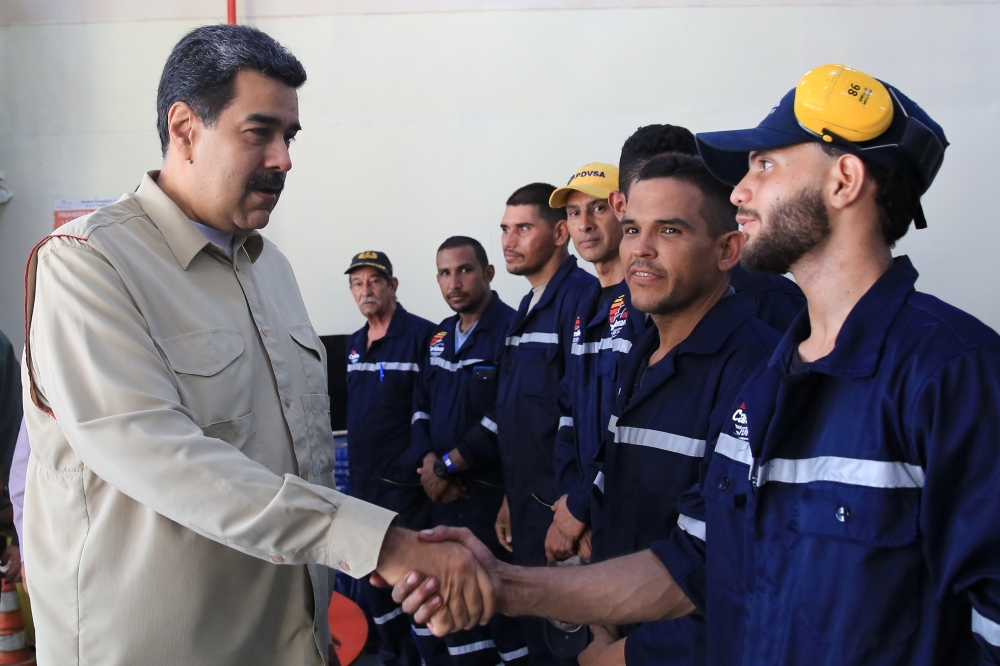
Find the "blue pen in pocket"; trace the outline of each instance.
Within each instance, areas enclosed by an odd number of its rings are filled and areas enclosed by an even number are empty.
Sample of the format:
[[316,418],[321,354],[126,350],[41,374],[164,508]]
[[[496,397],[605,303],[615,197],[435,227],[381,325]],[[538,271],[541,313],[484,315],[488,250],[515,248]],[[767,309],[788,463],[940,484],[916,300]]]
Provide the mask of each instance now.
[[384,369],[383,364],[381,361],[378,365],[379,371],[379,376],[380,382],[384,382]]

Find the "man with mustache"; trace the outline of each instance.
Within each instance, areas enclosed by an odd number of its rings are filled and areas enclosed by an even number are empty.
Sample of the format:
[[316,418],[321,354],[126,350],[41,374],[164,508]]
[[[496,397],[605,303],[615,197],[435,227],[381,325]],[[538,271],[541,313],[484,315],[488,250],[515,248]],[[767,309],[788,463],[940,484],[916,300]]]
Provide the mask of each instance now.
[[[565,373],[572,344],[572,315],[578,310],[578,301],[596,279],[577,266],[576,259],[568,254],[569,237],[564,210],[549,207],[549,198],[556,188],[544,183],[533,183],[520,188],[509,197],[501,223],[501,241],[508,272],[526,277],[532,289],[521,301],[516,319],[507,334],[501,363],[496,409],[481,420],[479,427],[464,440],[477,462],[500,456],[506,496],[495,525],[500,544],[513,552],[513,562],[533,566],[545,564],[545,536],[552,519],[552,506],[558,498],[554,462],[554,445],[560,418],[560,384]],[[533,664],[568,662],[554,655],[545,641],[545,621],[526,617],[521,624]]]
[[[700,492],[706,539],[684,540],[681,530],[651,551],[589,568],[586,576],[522,570],[494,574],[496,588],[512,594],[498,606],[510,615],[521,611],[569,619],[675,617],[698,608],[706,614],[710,664],[928,665],[1000,663],[1000,580],[995,563],[1000,508],[997,440],[1000,435],[1000,336],[973,317],[913,288],[918,274],[907,257],[892,258],[891,248],[910,226],[927,226],[920,200],[935,179],[948,143],[940,126],[920,107],[891,85],[839,64],[809,71],[755,129],[698,135],[701,151],[716,176],[736,184],[732,197],[749,241],[743,258],[751,268],[779,272],[790,269],[808,298],[808,308],[793,324],[770,359],[752,375],[731,408],[731,418],[715,443]],[[466,535],[441,533],[442,538],[464,538],[485,563],[489,555]],[[435,601],[425,611],[439,614],[435,627],[444,631],[448,620]],[[416,609],[424,595],[416,594],[403,607]]]
[[[412,447],[407,459],[417,468],[425,491],[431,500],[432,524],[467,527],[489,546],[495,556],[509,562],[509,555],[497,539],[494,524],[504,498],[503,476],[496,458],[478,459],[465,442],[466,434],[474,432],[483,417],[495,407],[500,364],[507,332],[517,315],[490,287],[495,272],[481,244],[471,237],[457,236],[446,239],[436,254],[437,277],[443,298],[456,314],[442,321],[429,343],[414,394],[412,424]],[[489,625],[445,637],[453,663],[463,666],[495,666],[501,663],[515,665],[527,663],[528,650],[519,635],[517,620],[497,615]]]
[[190,664],[283,666],[327,664],[330,638],[327,616],[330,567],[361,577],[375,570],[392,583],[412,567],[440,572],[463,625],[473,626],[492,610],[489,583],[466,550],[427,551],[412,532],[392,525],[395,513],[332,490],[334,458],[324,348],[311,324],[287,259],[257,231],[267,224],[291,165],[289,145],[300,129],[296,91],[307,79],[302,63],[273,39],[250,26],[205,26],[186,34],[168,56],[157,92],[157,124],[163,156],[162,169],[144,174],[137,191],[52,233],[31,253],[26,280],[26,340],[23,364],[25,419],[32,446],[25,489],[24,528],[39,663],[66,665]]
[[[396,525],[417,531],[430,525],[431,509],[408,451],[411,444],[411,421],[414,390],[429,339],[434,331],[434,324],[407,311],[396,299],[398,284],[389,258],[381,251],[364,251],[354,256],[347,270],[350,291],[367,323],[347,339],[347,432],[351,491],[353,496],[397,513]],[[392,600],[390,590],[374,587],[366,579],[362,584],[362,591],[375,623],[380,643],[380,657],[386,666],[418,666],[423,655],[424,662],[441,662],[444,646],[421,627],[411,628],[409,619]]]

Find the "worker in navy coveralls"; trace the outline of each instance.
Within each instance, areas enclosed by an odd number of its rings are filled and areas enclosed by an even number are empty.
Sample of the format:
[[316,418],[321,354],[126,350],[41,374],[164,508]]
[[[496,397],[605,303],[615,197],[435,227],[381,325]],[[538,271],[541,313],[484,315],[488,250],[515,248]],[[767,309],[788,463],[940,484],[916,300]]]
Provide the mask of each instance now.
[[[581,299],[579,308],[573,319],[573,335],[570,360],[563,382],[563,391],[566,398],[556,442],[556,469],[560,498],[555,502],[553,520],[546,537],[546,556],[549,561],[567,560],[578,553],[583,561],[590,562],[590,508],[592,488],[598,467],[593,461],[598,452],[614,398],[615,370],[619,359],[628,354],[633,342],[645,327],[645,317],[633,310],[619,254],[622,233],[621,226],[608,200],[610,194],[618,190],[618,168],[612,164],[592,163],[576,170],[566,186],[555,190],[549,200],[550,207],[566,209],[568,229],[578,255],[593,265],[599,279]],[[576,506],[569,506],[572,497],[577,500]]]
[[[418,530],[430,526],[430,503],[424,492],[412,461],[405,457],[410,445],[413,392],[422,359],[435,324],[407,312],[396,300],[397,279],[393,276],[392,265],[385,253],[369,251],[355,255],[347,271],[351,292],[367,322],[364,327],[350,336],[347,343],[347,414],[349,463],[352,495],[398,513],[397,526]],[[444,651],[439,641],[432,637],[419,640],[420,654],[411,635],[410,622],[386,590],[375,588],[366,579],[361,587],[379,633],[382,660],[388,666],[419,666],[421,656],[435,660],[435,654]]]
[[[679,507],[692,521],[703,520],[707,541],[679,529],[651,550],[571,572],[493,568],[496,589],[515,579],[522,593],[508,596],[498,610],[509,614],[530,613],[576,621],[619,622],[623,618],[675,617],[697,609],[706,615],[710,664],[930,666],[1000,664],[1000,493],[1000,335],[969,315],[913,288],[918,274],[907,256],[892,258],[891,247],[913,224],[926,226],[920,201],[941,166],[947,141],[940,126],[896,88],[849,68],[830,64],[807,73],[755,129],[698,135],[702,154],[715,176],[737,184],[732,196],[748,239],[743,258],[747,267],[779,274],[791,269],[809,304],[731,405],[729,421],[712,448],[700,492]],[[412,611],[428,599],[406,582],[395,592]],[[437,538],[461,539],[465,535],[441,531]],[[489,566],[488,555],[479,548],[476,555]],[[434,625],[446,631],[447,616]],[[417,620],[436,605],[418,610]]]
[[[579,299],[597,280],[578,266],[574,257],[569,257],[565,210],[549,208],[548,202],[554,186],[538,182],[518,189],[509,197],[501,225],[501,240],[508,272],[527,277],[532,289],[521,301],[515,321],[506,338],[500,373],[496,410],[482,419],[479,427],[465,439],[470,452],[477,458],[500,455],[506,496],[495,526],[502,546],[512,549],[514,562],[535,567],[546,563],[544,540],[552,519],[552,506],[558,498],[554,460],[554,447],[560,415],[560,383],[565,373],[572,339],[572,316],[576,313]],[[543,621],[528,617],[521,622],[533,664],[559,663],[545,642]]]
[[[517,313],[489,288],[495,272],[482,245],[473,238],[458,236],[447,239],[437,251],[437,277],[443,298],[457,314],[444,320],[431,338],[414,394],[410,459],[419,472],[424,491],[432,501],[432,524],[468,527],[500,558],[509,561],[510,554],[499,544],[493,524],[503,502],[503,478],[498,457],[479,461],[463,443],[463,435],[479,425],[480,419],[495,408],[499,369],[507,332]],[[460,666],[496,666],[501,663],[513,666],[527,663],[528,649],[519,635],[518,620],[496,615],[489,625],[450,635],[445,638],[452,661]]]

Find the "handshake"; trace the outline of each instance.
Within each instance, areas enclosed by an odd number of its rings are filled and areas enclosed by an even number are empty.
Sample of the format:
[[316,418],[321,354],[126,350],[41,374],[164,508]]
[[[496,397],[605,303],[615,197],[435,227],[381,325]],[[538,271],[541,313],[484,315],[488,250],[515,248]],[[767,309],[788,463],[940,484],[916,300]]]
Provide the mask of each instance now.
[[391,527],[385,537],[376,570],[372,577],[373,585],[393,585],[393,598],[419,624],[425,624],[436,637],[486,624],[496,612],[509,616],[530,615],[575,624],[614,625],[676,618],[692,612],[695,608],[660,561],[648,550],[585,567],[518,567],[497,560],[486,546],[466,528],[439,527],[418,533]]

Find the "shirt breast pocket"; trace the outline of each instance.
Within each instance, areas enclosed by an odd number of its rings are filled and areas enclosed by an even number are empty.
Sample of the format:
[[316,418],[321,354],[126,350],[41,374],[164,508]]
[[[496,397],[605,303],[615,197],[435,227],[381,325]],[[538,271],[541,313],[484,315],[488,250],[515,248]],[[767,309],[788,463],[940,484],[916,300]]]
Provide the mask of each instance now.
[[560,370],[558,361],[559,345],[550,344],[524,343],[518,347],[515,356],[520,367],[520,372],[526,375],[521,385],[525,395],[545,399],[554,398],[552,391],[558,392],[558,385],[560,378]]
[[469,374],[468,385],[470,404],[473,413],[477,416],[481,416],[492,410],[496,401],[499,370],[496,364],[484,361],[483,363],[476,364],[466,370]]
[[236,329],[214,328],[195,331],[168,338],[154,338],[175,376],[181,404],[193,414],[195,422],[204,429],[209,428],[218,433],[229,433],[230,439],[219,437],[236,445],[232,438],[246,440],[254,430],[251,417],[243,419],[239,428],[235,423],[230,427],[224,424],[252,415],[252,369],[244,351],[244,341]]
[[851,648],[894,645],[910,640],[919,626],[923,564],[918,539],[920,490],[871,488],[821,482],[805,488],[790,521],[790,528],[801,537],[797,544],[797,574],[794,601],[796,611],[809,631],[818,642]]
[[308,394],[328,394],[327,376],[325,358],[325,348],[310,323],[288,325],[287,329],[295,345],[303,369]]

